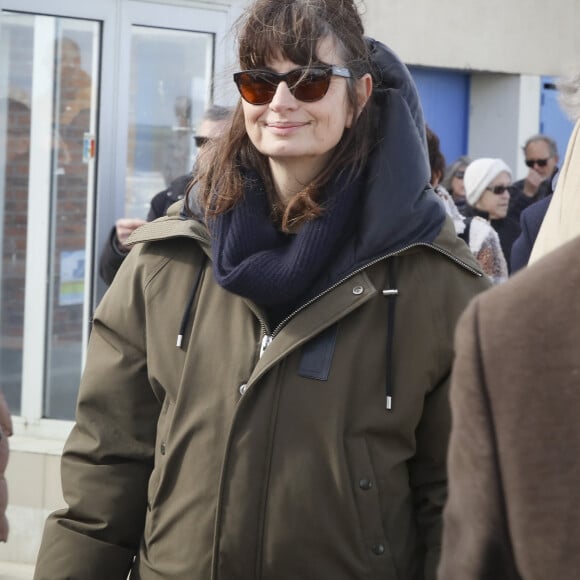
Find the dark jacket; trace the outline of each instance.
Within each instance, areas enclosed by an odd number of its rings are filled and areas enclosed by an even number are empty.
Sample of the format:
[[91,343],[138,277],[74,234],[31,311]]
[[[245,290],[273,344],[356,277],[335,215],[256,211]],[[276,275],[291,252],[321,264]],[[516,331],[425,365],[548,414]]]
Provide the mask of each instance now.
[[[171,205],[184,197],[187,188],[192,178],[192,174],[186,174],[175,179],[168,188],[158,193],[151,199],[149,211],[147,217],[147,221],[152,221],[166,214],[167,210]],[[124,259],[128,253],[120,248],[117,237],[115,227],[113,227],[101,252],[99,260],[99,275],[106,284],[110,285]]]
[[508,269],[511,273],[511,262],[510,264],[511,249],[513,244],[520,232],[520,228],[518,223],[508,216],[505,217],[507,218],[490,220],[488,213],[477,209],[467,204],[465,212],[466,217],[471,217],[478,216],[488,220],[497,233],[500,240],[502,251],[507,263]]
[[511,258],[511,272],[512,274],[525,267],[529,260],[533,246],[544,218],[548,209],[552,196],[550,195],[531,205],[522,211],[520,218],[520,227],[521,233],[512,245]]
[[555,168],[551,176],[540,183],[536,192],[532,197],[528,196],[523,192],[525,180],[524,179],[513,182],[509,189],[510,193],[510,199],[508,213],[508,217],[519,223],[521,212],[534,203],[552,194],[554,190],[555,178],[558,172],[558,168]]
[[[130,239],[135,245],[96,312],[78,403],[77,422],[65,447],[62,465],[63,489],[68,508],[49,517],[37,562],[35,579],[70,578],[124,580],[131,567],[131,578],[142,580],[285,580],[434,579],[441,539],[441,512],[446,496],[446,451],[450,426],[447,393],[455,322],[470,298],[490,286],[466,245],[458,237],[428,183],[430,174],[420,107],[409,73],[386,47],[370,44],[379,70],[375,72],[383,136],[369,164],[367,181],[361,189],[356,234],[349,237],[322,275],[320,294],[295,309],[284,322],[271,329],[261,306],[221,288],[213,276],[210,238],[204,223],[175,213],[139,228]],[[392,392],[392,407],[387,410],[385,393]],[[181,347],[175,347],[177,333],[184,336]]]
[[449,457],[449,499],[445,510],[443,551],[439,580],[516,580],[577,579],[580,571],[578,540],[580,536],[580,510],[576,509],[580,476],[580,423],[578,419],[580,404],[578,348],[580,341],[580,303],[577,298],[580,281],[580,242],[578,238],[535,263],[507,282],[474,300],[458,326],[456,341],[457,354],[452,376],[451,397],[453,420]]

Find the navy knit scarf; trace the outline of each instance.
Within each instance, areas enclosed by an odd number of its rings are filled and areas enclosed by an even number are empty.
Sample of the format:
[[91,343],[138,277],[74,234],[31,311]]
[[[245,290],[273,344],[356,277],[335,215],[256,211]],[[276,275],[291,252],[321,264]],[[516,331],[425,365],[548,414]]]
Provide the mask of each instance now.
[[324,203],[325,211],[321,216],[304,224],[296,234],[284,234],[277,229],[271,218],[271,210],[263,183],[254,171],[245,175],[244,197],[230,211],[209,220],[208,225],[211,233],[214,274],[219,285],[231,292],[250,299],[258,304],[278,310],[284,306],[296,305],[301,299],[309,296],[309,290],[324,271],[345,241],[353,234],[357,220],[357,199],[361,194],[361,179],[347,184],[345,178],[338,177],[326,190],[332,194],[326,196]]

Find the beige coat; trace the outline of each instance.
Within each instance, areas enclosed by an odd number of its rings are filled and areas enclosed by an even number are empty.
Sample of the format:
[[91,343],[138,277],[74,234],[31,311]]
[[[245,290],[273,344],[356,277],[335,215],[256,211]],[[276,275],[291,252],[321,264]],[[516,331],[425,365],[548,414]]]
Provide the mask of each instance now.
[[439,580],[574,580],[580,577],[580,552],[577,547],[580,536],[580,359],[580,302],[578,298],[580,286],[580,237],[517,275],[505,284],[477,298],[461,318],[456,337],[457,357],[453,372],[451,394],[453,425],[449,456],[449,499],[445,510],[443,554],[439,572]]

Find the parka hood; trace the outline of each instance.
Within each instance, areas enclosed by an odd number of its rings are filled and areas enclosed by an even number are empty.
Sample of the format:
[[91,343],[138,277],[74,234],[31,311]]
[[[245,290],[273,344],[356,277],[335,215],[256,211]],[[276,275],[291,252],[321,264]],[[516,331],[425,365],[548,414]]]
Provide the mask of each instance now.
[[357,234],[347,242],[330,267],[327,283],[340,279],[379,257],[394,253],[410,245],[433,242],[441,230],[445,221],[445,211],[429,183],[430,173],[423,115],[417,91],[409,71],[392,50],[378,41],[367,38],[373,79],[373,98],[378,114],[378,142],[370,157],[366,173],[366,181],[361,192],[361,204]]

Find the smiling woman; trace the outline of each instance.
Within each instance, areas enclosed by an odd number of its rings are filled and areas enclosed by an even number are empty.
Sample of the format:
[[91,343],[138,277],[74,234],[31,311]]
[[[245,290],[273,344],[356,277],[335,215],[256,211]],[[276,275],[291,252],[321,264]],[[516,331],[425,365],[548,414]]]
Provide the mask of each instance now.
[[355,0],[258,0],[248,5],[238,25],[240,71],[233,76],[241,95],[229,129],[205,145],[196,165],[196,181],[182,206],[133,233],[133,247],[95,314],[86,368],[79,396],[77,422],[63,454],[63,488],[70,507],[49,517],[37,565],[37,580],[61,577],[125,580],[128,570],[138,579],[317,580],[434,578],[439,554],[442,509],[446,495],[446,452],[450,425],[447,398],[454,325],[467,302],[489,285],[468,248],[458,237],[431,187],[422,113],[411,75],[391,49],[365,36]]

